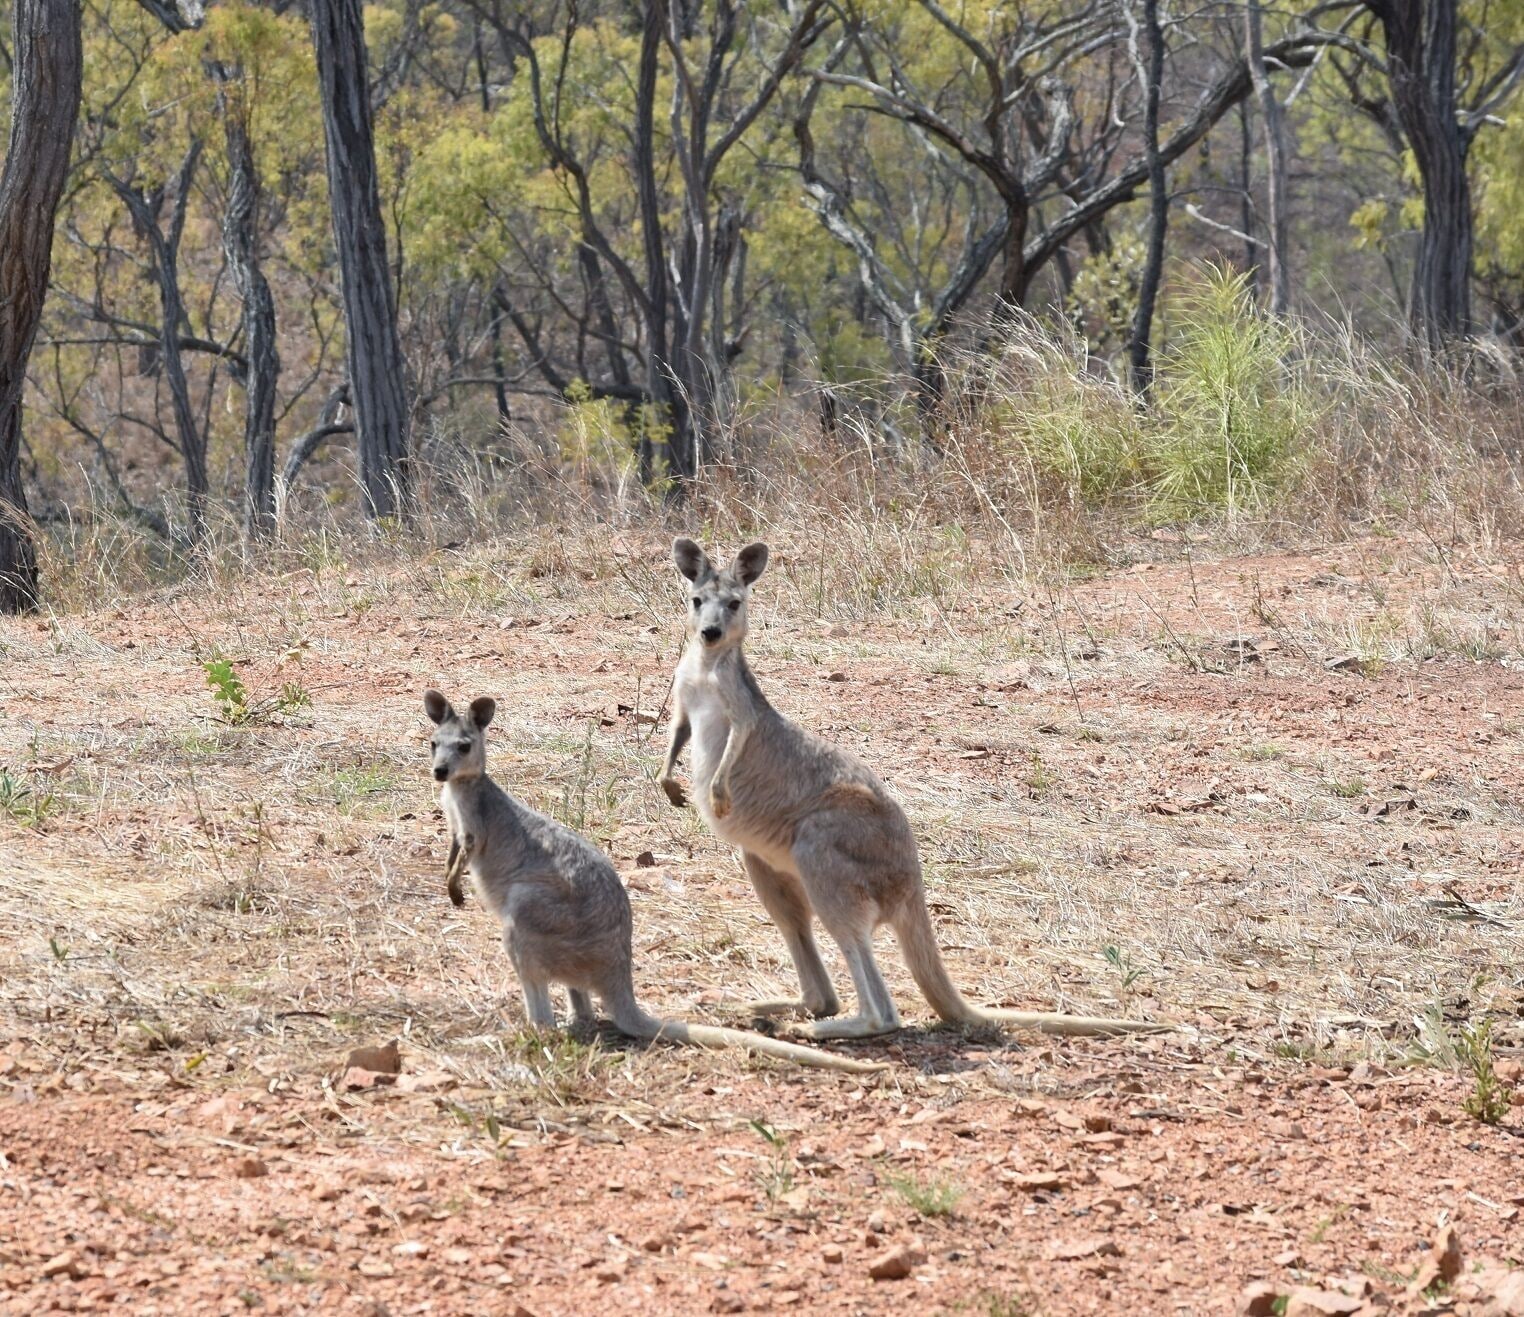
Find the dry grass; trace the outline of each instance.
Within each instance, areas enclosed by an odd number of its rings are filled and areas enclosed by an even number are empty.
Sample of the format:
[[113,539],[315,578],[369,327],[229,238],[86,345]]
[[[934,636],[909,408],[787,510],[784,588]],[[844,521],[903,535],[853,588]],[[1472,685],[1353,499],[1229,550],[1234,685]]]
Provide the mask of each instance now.
[[[977,1000],[1172,1019],[1248,1058],[1409,1057],[1425,1014],[1460,1022],[1518,1013],[1524,906],[1511,879],[1524,847],[1518,792],[1520,611],[1513,546],[1439,547],[1423,536],[1350,541],[1311,552],[1221,556],[1219,547],[1130,538],[1134,568],[1081,580],[1023,575],[955,524],[916,523],[869,500],[851,522],[779,524],[778,565],[759,591],[753,663],[784,711],[868,758],[904,799],[922,840],[930,895],[956,975]],[[753,1063],[681,1052],[524,1039],[515,986],[487,916],[447,905],[417,695],[426,684],[500,699],[491,760],[500,781],[608,846],[634,889],[639,991],[663,1013],[727,1018],[725,1006],[788,984],[787,957],[729,853],[654,788],[658,730],[617,708],[660,709],[680,631],[661,536],[584,520],[575,536],[540,529],[411,556],[328,537],[280,551],[290,559],[265,580],[223,562],[119,606],[79,599],[36,620],[5,623],[0,764],[55,797],[41,821],[0,815],[7,864],[0,873],[0,1032],[38,1039],[68,1072],[104,1069],[158,1077],[257,1072],[269,1082],[331,1068],[349,1046],[402,1036],[416,1066],[458,1077],[461,1138],[608,1105],[636,1123],[680,1119],[685,1084]],[[200,664],[213,651],[232,656],[255,697],[296,677],[312,706],[238,729],[218,723]],[[895,951],[883,959],[909,1017],[925,1019]],[[1367,675],[1324,671],[1322,659],[1355,649],[1372,658]],[[1243,635],[1268,651],[1270,675],[1225,646]],[[711,514],[708,532],[734,545],[741,518]],[[1417,803],[1374,818],[1360,808],[1409,793]],[[1455,890],[1490,923],[1442,903]],[[1524,1042],[1503,1022],[1498,1046]]]

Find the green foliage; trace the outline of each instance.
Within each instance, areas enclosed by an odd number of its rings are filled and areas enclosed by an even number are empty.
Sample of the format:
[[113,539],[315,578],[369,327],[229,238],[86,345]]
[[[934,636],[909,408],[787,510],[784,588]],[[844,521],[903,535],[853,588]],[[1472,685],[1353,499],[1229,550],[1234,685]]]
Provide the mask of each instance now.
[[1486,1019],[1477,1024],[1463,1026],[1458,1032],[1454,1043],[1457,1056],[1463,1067],[1471,1072],[1473,1087],[1462,1103],[1464,1111],[1479,1122],[1490,1125],[1499,1124],[1509,1112],[1511,1105],[1510,1093],[1495,1072],[1492,1038],[1493,1021]]
[[1264,510],[1293,481],[1316,419],[1316,409],[1291,360],[1300,344],[1292,326],[1257,312],[1246,276],[1216,268],[1204,283],[1176,299],[1168,347],[1156,391],[1161,428],[1150,455],[1153,508],[1161,519],[1177,519],[1220,510],[1232,513]]
[[275,716],[293,713],[312,704],[309,692],[297,681],[286,681],[275,694],[260,700],[254,700],[230,660],[220,655],[214,655],[202,661],[206,683],[224,721],[233,726],[242,726],[266,721]]
[[1134,983],[1147,975],[1147,970],[1135,966],[1130,957],[1115,945],[1107,945],[1103,950],[1103,956],[1120,977],[1122,991],[1130,990]]
[[935,1178],[923,1179],[909,1172],[901,1174],[892,1174],[887,1177],[887,1181],[911,1208],[921,1216],[930,1218],[951,1215],[964,1195],[963,1189],[947,1181]]
[[34,788],[25,776],[6,769],[0,771],[0,811],[22,826],[38,829],[55,811],[58,803],[56,792]]

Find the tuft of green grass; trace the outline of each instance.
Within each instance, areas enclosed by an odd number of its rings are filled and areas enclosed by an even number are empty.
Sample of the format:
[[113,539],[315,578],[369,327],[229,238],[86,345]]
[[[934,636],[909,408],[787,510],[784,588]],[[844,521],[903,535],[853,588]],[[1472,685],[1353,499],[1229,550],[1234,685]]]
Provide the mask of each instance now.
[[1106,945],[1103,950],[1104,957],[1117,973],[1120,979],[1120,985],[1123,991],[1130,990],[1134,983],[1148,974],[1147,970],[1135,966],[1130,957],[1115,945]]
[[354,814],[375,797],[385,795],[395,790],[399,784],[398,777],[388,768],[373,765],[346,768],[335,771],[332,778],[331,789],[336,804],[342,813]]
[[771,1157],[762,1174],[762,1189],[769,1201],[776,1201],[792,1190],[795,1182],[793,1160],[789,1150],[789,1141],[787,1136],[764,1120],[753,1118],[747,1123],[769,1146]]
[[1495,1072],[1492,1041],[1493,1020],[1486,1019],[1477,1024],[1464,1026],[1456,1033],[1455,1051],[1462,1066],[1470,1071],[1473,1082],[1472,1090],[1462,1102],[1463,1110],[1474,1119],[1488,1125],[1498,1125],[1509,1112],[1511,1105],[1510,1094]]
[[1330,779],[1326,785],[1332,794],[1343,799],[1352,799],[1364,795],[1367,790],[1367,785],[1363,779],[1357,777],[1348,780]]
[[887,1177],[889,1184],[913,1210],[923,1217],[931,1218],[951,1215],[964,1195],[964,1190],[950,1182],[934,1178],[924,1180],[911,1173],[892,1174]]
[[59,802],[55,791],[36,789],[24,775],[14,773],[9,770],[0,770],[0,812],[24,827],[40,828],[47,819],[55,813]]

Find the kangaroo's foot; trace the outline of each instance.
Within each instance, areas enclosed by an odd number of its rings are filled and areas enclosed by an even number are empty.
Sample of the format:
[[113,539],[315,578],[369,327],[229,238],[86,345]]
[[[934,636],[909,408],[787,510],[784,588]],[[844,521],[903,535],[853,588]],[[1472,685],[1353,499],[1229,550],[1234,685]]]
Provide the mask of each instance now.
[[659,784],[671,804],[675,807],[680,809],[685,807],[687,803],[687,797],[684,788],[676,779],[669,776],[660,779]]
[[895,1032],[901,1027],[898,1018],[876,1019],[859,1014],[843,1018],[812,1021],[795,1026],[792,1032],[817,1041],[866,1038]]
[[834,996],[815,1005],[799,999],[772,999],[748,1002],[743,1009],[751,1017],[757,1019],[791,1016],[804,1019],[830,1017],[839,1013],[841,1003]]

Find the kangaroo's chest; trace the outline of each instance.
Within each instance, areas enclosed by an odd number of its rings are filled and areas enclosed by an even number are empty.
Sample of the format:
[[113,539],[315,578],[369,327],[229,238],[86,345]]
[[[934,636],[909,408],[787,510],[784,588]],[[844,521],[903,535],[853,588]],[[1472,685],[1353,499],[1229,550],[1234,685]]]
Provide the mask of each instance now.
[[691,729],[692,774],[695,785],[702,790],[706,789],[721,758],[730,729],[730,722],[717,678],[709,673],[687,675],[680,686],[680,698]]

